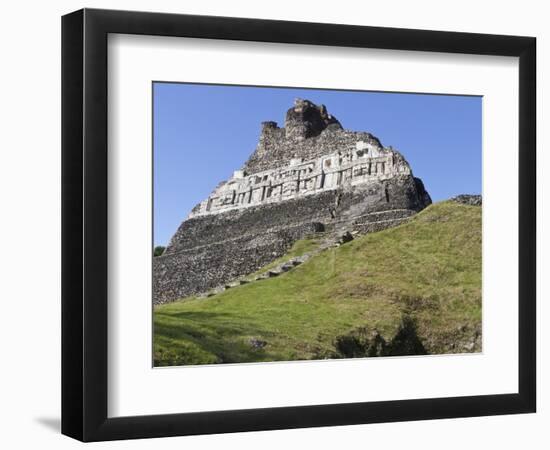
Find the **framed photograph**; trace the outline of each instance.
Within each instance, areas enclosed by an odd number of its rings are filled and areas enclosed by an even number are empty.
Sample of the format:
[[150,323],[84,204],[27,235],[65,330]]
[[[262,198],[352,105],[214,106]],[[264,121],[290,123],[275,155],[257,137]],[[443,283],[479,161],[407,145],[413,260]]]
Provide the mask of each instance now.
[[62,287],[62,433],[83,441],[93,441],[536,412],[535,308],[536,180],[536,39],[523,37],[231,18],[83,9],[62,18]]

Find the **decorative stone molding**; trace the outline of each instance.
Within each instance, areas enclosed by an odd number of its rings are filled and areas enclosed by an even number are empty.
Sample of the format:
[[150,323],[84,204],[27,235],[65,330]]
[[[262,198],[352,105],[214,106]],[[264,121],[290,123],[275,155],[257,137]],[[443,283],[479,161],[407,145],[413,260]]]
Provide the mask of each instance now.
[[248,175],[242,170],[235,171],[232,178],[218,186],[208,198],[195,207],[189,216],[191,218],[209,214],[215,214],[231,210],[288,200],[303,196],[315,194],[325,190],[331,190],[386,180],[397,175],[411,175],[411,169],[402,157],[392,150],[382,149],[360,140],[355,143],[355,148],[345,151],[340,151],[311,160],[304,161],[300,158],[292,158],[288,165],[271,170],[267,170]]

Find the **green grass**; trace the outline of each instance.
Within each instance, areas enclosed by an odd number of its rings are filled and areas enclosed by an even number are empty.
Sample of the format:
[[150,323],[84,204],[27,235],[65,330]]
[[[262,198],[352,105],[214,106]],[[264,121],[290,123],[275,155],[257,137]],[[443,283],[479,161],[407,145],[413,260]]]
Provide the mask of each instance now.
[[[426,352],[431,354],[476,351],[480,351],[481,313],[481,208],[449,202],[442,202],[431,206],[415,216],[411,221],[398,227],[360,237],[340,247],[323,251],[296,268],[280,276],[236,287],[205,299],[186,299],[154,308],[154,357],[156,366],[333,358],[345,356],[339,350],[336,342],[343,337],[377,334],[388,343],[396,337],[405,322],[414,324],[415,332]],[[299,241],[278,263],[307,252],[320,243],[314,239]],[[266,344],[258,349],[251,345],[251,340],[261,341]]]

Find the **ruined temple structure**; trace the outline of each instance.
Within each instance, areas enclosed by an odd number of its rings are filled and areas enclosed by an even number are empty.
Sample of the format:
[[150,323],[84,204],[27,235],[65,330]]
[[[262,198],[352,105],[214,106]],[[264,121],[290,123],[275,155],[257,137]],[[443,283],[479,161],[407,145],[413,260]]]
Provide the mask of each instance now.
[[191,295],[199,294],[253,272],[284,254],[296,240],[320,232],[328,235],[344,231],[365,232],[378,231],[401,223],[430,204],[431,200],[420,179],[414,177],[410,166],[401,154],[392,148],[383,147],[378,139],[369,133],[344,130],[336,118],[329,114],[324,105],[318,106],[307,100],[297,99],[286,115],[285,125],[282,129],[274,122],[263,122],[258,146],[241,169],[235,171],[230,179],[219,184],[209,196],[195,207],[173,236],[163,256],[153,258],[154,303],[163,303]]

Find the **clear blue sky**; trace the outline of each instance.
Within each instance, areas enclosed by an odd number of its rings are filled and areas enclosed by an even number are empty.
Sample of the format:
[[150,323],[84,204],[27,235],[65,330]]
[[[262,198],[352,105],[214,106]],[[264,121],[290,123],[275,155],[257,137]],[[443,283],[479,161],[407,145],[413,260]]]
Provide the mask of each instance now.
[[414,175],[421,178],[434,201],[442,200],[461,193],[481,193],[481,160],[482,98],[478,97],[323,90],[227,86],[166,83],[153,83],[154,169],[154,245],[166,245],[181,222],[195,205],[206,198],[219,182],[230,177],[234,170],[240,168],[255,148],[259,135],[262,121],[273,120],[284,127],[284,116],[296,97],[308,99],[317,104],[325,104],[329,112],[337,118],[345,129],[372,132],[386,146],[392,146],[403,154],[411,165]]

